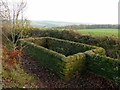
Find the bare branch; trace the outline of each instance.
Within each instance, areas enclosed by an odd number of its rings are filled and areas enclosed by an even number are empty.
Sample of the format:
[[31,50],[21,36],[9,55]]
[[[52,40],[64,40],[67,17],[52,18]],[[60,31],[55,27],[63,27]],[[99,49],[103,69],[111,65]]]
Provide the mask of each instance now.
[[[9,34],[10,33],[11,33],[12,41],[12,43],[16,41],[17,43],[18,41],[19,40],[15,40],[15,35],[18,34],[19,35],[18,38],[20,38],[23,31],[23,29],[25,25],[24,24],[26,23],[24,18],[23,15],[24,17],[23,13],[25,8],[26,8],[27,2],[25,2],[22,0],[21,1],[17,3],[13,2],[11,5],[8,1],[9,0],[0,0],[0,18],[1,16],[6,23],[4,23],[5,28],[3,29],[7,30],[5,31],[10,30]],[[17,31],[17,28],[20,28],[18,30],[21,28],[21,30],[20,31]],[[16,46],[16,42],[14,45]]]

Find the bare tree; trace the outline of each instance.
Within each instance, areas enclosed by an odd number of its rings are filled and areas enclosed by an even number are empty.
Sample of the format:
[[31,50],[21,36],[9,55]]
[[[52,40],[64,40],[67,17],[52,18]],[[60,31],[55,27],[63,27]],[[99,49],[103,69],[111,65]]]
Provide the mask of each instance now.
[[10,33],[11,35],[11,39],[14,46],[15,48],[16,44],[17,43],[14,43],[18,41],[19,40],[15,38],[16,34],[20,34],[17,36],[18,39],[23,31],[24,25],[26,20],[24,16],[24,11],[26,7],[27,3],[25,0],[16,0],[17,2],[10,0],[0,0],[0,18],[2,18],[2,31],[5,38],[7,38],[7,40],[11,42],[7,35],[6,34]]

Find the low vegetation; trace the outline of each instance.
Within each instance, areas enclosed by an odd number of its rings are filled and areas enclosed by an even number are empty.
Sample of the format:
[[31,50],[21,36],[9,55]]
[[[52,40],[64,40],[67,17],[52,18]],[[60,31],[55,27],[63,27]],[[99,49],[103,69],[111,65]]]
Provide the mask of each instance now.
[[24,33],[27,27],[28,30],[29,25],[28,20],[24,17],[23,13],[26,7],[27,3],[23,0],[19,0],[18,2],[14,2],[7,0],[0,0],[0,7],[2,10],[0,12],[0,18],[2,19],[1,24],[2,22],[2,27],[0,23],[1,30],[2,28],[2,31],[0,33],[3,35],[0,38],[2,37],[2,47],[0,46],[2,49],[2,66],[3,66],[2,70],[2,74],[3,88],[22,88],[35,87],[35,80],[34,76],[27,74],[25,70],[23,68],[21,64],[22,63],[21,60],[22,56],[24,56],[23,51],[22,52],[23,47],[20,46],[20,47],[17,46],[18,40],[22,37],[23,31]]
[[21,65],[21,61],[20,58],[23,54],[23,53],[22,49],[18,48],[20,49],[14,50],[14,49],[9,51],[9,49],[4,46],[2,50],[3,50],[2,53],[3,51],[2,58],[2,62],[3,70],[2,74],[3,78],[2,76],[3,81],[2,79],[3,83],[3,88],[25,88],[29,87],[33,88],[31,87],[36,87],[35,78],[35,77],[28,74],[26,72]]
[[[82,53],[91,49],[97,49],[98,47],[88,45],[84,44],[77,43],[64,40],[57,39],[48,37],[43,37],[45,38],[33,38],[20,40],[22,41],[20,42],[28,46],[25,48],[26,54],[30,54],[28,55],[33,56],[34,59],[38,60],[41,64],[45,66],[49,69],[53,71],[61,78],[65,80],[69,80],[72,76],[75,76],[75,73],[79,71],[79,72],[83,70],[85,61],[84,62],[85,58],[85,55]],[[104,49],[100,48],[102,49],[99,49],[99,53],[105,53]],[[51,51],[52,50],[54,51]]]
[[110,37],[114,37],[118,38],[118,29],[81,29],[79,30],[75,30],[78,32],[84,35],[84,34],[87,35],[98,37],[103,37],[107,36]]
[[118,29],[118,25],[116,24],[111,24],[113,25],[109,24],[81,24],[77,25],[73,24],[75,25],[70,25],[61,27],[57,27],[57,28],[62,29],[70,29],[74,30],[85,29]]
[[120,49],[119,51],[120,47],[120,44],[119,39],[113,36],[113,37],[106,36],[104,37],[95,37],[87,35],[83,35],[79,33],[72,30],[54,30],[50,29],[46,30],[41,30],[33,29],[29,31],[27,35],[29,37],[45,37],[47,36],[56,38],[68,40],[77,42],[82,43],[83,43],[96,46],[101,47],[103,47],[106,51],[106,55],[112,58],[114,58],[119,59],[120,57]]
[[[92,72],[93,72],[106,78],[107,79],[112,80],[116,83],[120,83],[120,78],[118,70],[119,66],[117,65],[120,64],[120,61],[116,59],[108,57],[106,57],[104,49],[99,47],[89,45],[77,43],[64,40],[63,40],[47,37],[44,38],[36,38],[26,39],[27,41],[26,43],[25,39],[21,41],[25,43],[28,47],[25,48],[27,55],[29,52],[31,57],[32,55],[34,59],[39,60],[40,60],[39,62],[46,67],[51,70],[55,73],[61,78],[65,80],[70,80],[71,76],[73,76],[72,77],[76,75],[76,71],[77,73],[81,73],[82,70],[86,70]],[[34,44],[32,43],[27,43],[30,42],[34,42]],[[39,45],[41,46],[36,46]],[[38,43],[35,43],[36,42]],[[44,47],[46,48],[43,48]],[[52,50],[54,51],[51,51]],[[31,51],[33,52],[30,52]],[[59,53],[56,53],[57,52]],[[86,68],[88,69],[85,69]]]

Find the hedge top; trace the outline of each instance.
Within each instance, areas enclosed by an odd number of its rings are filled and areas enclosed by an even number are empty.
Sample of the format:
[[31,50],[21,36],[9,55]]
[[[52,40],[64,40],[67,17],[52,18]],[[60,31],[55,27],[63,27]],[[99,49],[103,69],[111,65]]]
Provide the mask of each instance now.
[[84,52],[92,50],[92,51],[97,53],[97,54],[101,52],[104,52],[103,54],[105,54],[105,51],[103,48],[99,47],[86,44],[80,43],[75,42],[66,40],[58,39],[50,37],[43,37],[39,38],[28,38],[22,39],[19,41],[25,42],[30,44],[30,43],[34,45],[35,46],[40,48],[51,52],[57,55],[59,54],[60,55],[64,57],[70,56],[78,53],[84,53]]

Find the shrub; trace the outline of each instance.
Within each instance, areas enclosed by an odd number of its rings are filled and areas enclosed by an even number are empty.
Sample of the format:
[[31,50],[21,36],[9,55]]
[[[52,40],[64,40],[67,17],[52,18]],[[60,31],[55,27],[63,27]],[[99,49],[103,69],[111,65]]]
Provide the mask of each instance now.
[[113,80],[115,82],[120,84],[120,70],[119,72],[120,65],[120,61],[117,59],[112,58],[104,56],[99,55],[94,53],[95,52],[89,53],[90,52],[85,52],[86,56],[86,62],[87,70],[91,72],[93,72],[99,75],[102,75],[100,76],[107,78],[105,79]]
[[114,58],[119,59],[120,57],[120,49],[119,51],[120,47],[120,43],[119,40],[114,37],[94,37],[86,35],[82,35],[78,33],[71,30],[48,30],[50,29],[46,30],[40,30],[34,29],[29,32],[29,37],[47,37],[45,36],[52,37],[62,39],[73,41],[77,42],[82,43],[93,45],[100,47],[103,47],[106,51],[106,55],[112,58]]
[[16,69],[18,64],[19,64],[19,60],[20,58],[23,54],[22,48],[17,49],[13,49],[9,51],[7,47],[4,46],[3,49],[2,58],[2,62],[3,66],[7,65],[7,67],[5,68],[10,69]]
[[[79,71],[82,72],[82,70],[85,70],[85,55],[86,54],[82,53],[88,50],[92,50],[98,54],[101,53],[99,54],[105,55],[105,50],[102,48],[94,46],[84,44],[80,43],[73,42],[65,40],[63,40],[48,37],[44,37],[40,38],[32,38],[20,40],[23,45],[27,45],[25,49],[24,49],[26,53],[27,54],[31,56],[37,60],[44,66],[45,66],[49,69],[56,73],[59,77],[65,80],[69,80],[71,77],[72,76]],[[100,50],[97,50],[98,49]]]

